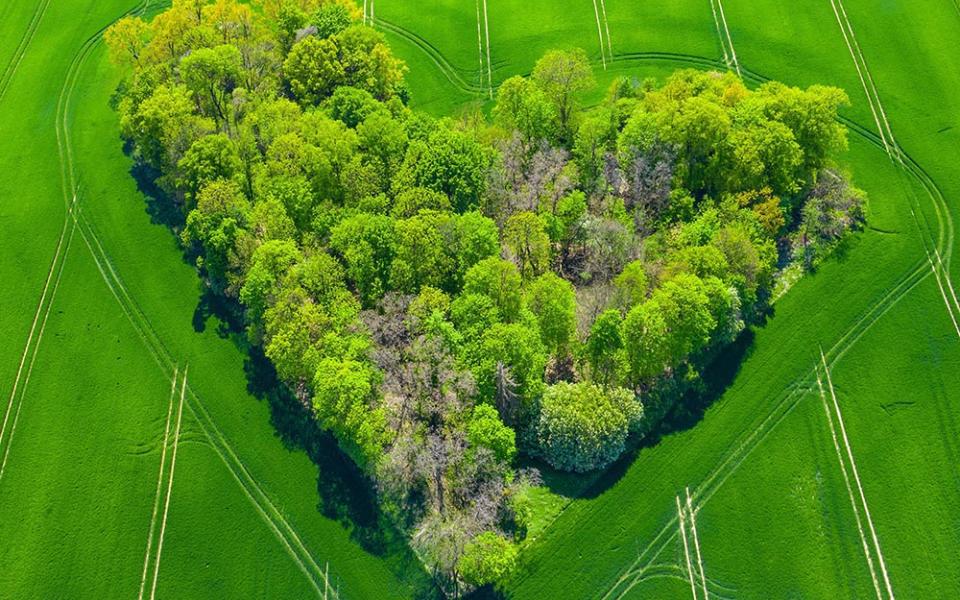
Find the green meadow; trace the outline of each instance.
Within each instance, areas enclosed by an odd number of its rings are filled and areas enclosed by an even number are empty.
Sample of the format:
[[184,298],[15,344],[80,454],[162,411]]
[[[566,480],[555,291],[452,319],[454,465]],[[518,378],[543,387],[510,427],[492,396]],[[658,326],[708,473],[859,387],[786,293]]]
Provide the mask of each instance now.
[[[586,486],[550,485],[541,494],[535,531],[522,545],[519,569],[502,592],[506,598],[951,598],[960,596],[960,317],[953,243],[960,191],[960,76],[950,50],[960,43],[960,6],[948,0],[821,0],[790,5],[772,0],[532,1],[379,0],[368,4],[369,18],[408,64],[412,104],[438,116],[487,107],[498,83],[529,71],[550,48],[582,47],[593,61],[599,92],[617,75],[660,78],[682,67],[739,71],[750,86],[772,78],[793,85],[831,84],[847,90],[852,104],[841,112],[851,137],[844,162],[869,197],[867,228],[777,300],[767,321],[744,335],[707,370],[710,392],[691,418],[636,449]],[[10,0],[0,9],[0,281],[0,420],[0,598],[181,598],[430,597],[429,579],[401,538],[384,529],[357,475],[330,457],[330,441],[300,434],[297,408],[257,386],[257,363],[202,301],[199,283],[125,155],[111,98],[121,75],[108,61],[99,35],[125,12],[158,9],[128,0]]]

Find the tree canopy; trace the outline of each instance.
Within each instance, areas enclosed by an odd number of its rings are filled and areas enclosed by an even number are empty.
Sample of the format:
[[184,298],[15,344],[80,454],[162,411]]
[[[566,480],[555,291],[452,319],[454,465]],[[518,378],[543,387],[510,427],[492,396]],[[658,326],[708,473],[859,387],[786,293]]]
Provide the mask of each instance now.
[[617,79],[599,104],[586,109],[583,95],[595,85],[590,61],[582,50],[552,50],[537,62],[530,77],[510,77],[500,87],[489,120],[480,113],[439,120],[410,109],[405,66],[350,0],[177,1],[150,21],[125,16],[104,34],[112,59],[126,74],[115,98],[121,129],[136,161],[154,177],[179,239],[206,286],[243,323],[249,343],[262,349],[286,388],[373,482],[385,513],[405,532],[448,593],[501,581],[512,570],[529,515],[518,498],[536,476],[518,463],[518,455],[540,456],[556,469],[580,472],[606,467],[663,415],[644,410],[645,396],[682,388],[713,355],[765,312],[780,268],[793,264],[812,269],[864,221],[865,198],[836,164],[847,137],[836,111],[848,101],[842,90],[821,86],[798,89],[771,81],[751,90],[734,74],[681,69],[662,82]]

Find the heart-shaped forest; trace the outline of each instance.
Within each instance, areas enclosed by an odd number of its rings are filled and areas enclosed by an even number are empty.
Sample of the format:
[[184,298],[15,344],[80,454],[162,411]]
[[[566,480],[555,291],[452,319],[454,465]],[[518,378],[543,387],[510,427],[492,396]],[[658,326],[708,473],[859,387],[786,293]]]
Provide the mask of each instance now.
[[626,452],[696,422],[705,404],[704,369],[721,357],[735,356],[749,326],[762,322],[773,301],[864,223],[865,198],[838,162],[848,136],[836,113],[848,98],[840,89],[816,85],[805,90],[771,82],[750,88],[733,72],[679,70],[658,82],[622,76],[600,91],[587,53],[574,49],[547,52],[529,75],[502,80],[491,100],[470,105],[454,116],[438,119],[410,108],[405,65],[352,2],[178,2],[149,20],[126,16],[104,34],[113,60],[125,73],[114,103],[139,173],[158,190],[156,201],[227,327],[243,334],[248,351],[271,369],[308,427],[330,433],[372,488],[385,526],[401,532],[445,593],[456,595],[509,578],[528,533],[542,531],[560,508],[545,500],[546,478],[579,492],[602,483],[601,473]]

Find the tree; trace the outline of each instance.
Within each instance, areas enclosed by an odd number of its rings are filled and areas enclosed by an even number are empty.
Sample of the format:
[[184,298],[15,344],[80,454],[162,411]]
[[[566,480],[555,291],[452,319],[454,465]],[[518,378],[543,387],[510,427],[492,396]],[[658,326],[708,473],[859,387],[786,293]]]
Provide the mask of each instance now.
[[626,310],[645,300],[647,296],[648,286],[648,280],[644,263],[640,260],[630,262],[624,269],[623,272],[614,279],[614,284],[617,290],[617,294],[618,304]]
[[235,143],[224,134],[203,136],[192,144],[177,165],[181,173],[179,185],[185,192],[188,208],[193,206],[198,192],[207,184],[218,179],[235,181],[243,188],[244,182],[243,164]]
[[196,208],[189,213],[181,239],[186,246],[197,244],[203,250],[197,262],[198,266],[206,271],[212,288],[216,291],[225,291],[239,278],[237,252],[238,240],[243,236],[249,219],[250,205],[235,183],[227,180],[217,180],[204,187],[199,196]]
[[547,273],[532,281],[527,291],[527,305],[537,318],[542,339],[549,353],[557,357],[565,357],[569,352],[570,343],[575,339],[576,319],[576,302],[574,288],[569,282],[552,273]]
[[[547,357],[536,323],[496,323],[484,332],[476,355],[473,359],[473,370],[477,383],[477,389],[480,398],[491,401],[496,401],[499,377],[502,368],[507,369],[512,385],[512,390],[522,402],[520,412],[529,411],[543,387],[543,380]],[[527,414],[521,414],[521,418],[526,418]],[[508,425],[515,425],[509,421]]]
[[579,93],[593,87],[593,76],[586,53],[581,49],[568,51],[554,50],[546,53],[535,65],[532,76],[535,83],[543,90],[547,97],[553,104],[556,110],[559,140],[564,144],[572,142],[574,128],[572,123],[576,109],[576,98]]
[[287,240],[271,240],[259,246],[253,254],[250,267],[247,272],[245,281],[240,291],[240,300],[245,305],[250,334],[253,339],[258,340],[262,334],[262,317],[267,308],[274,303],[281,279],[291,267],[302,259],[302,254],[294,242]]
[[455,217],[450,221],[454,230],[448,236],[447,243],[453,256],[456,260],[456,269],[453,287],[458,289],[462,287],[466,274],[471,268],[482,260],[496,256],[500,253],[499,232],[495,222],[476,211],[469,211]]
[[441,213],[425,212],[413,217],[396,221],[394,225],[396,254],[391,266],[390,287],[408,293],[417,293],[422,286],[441,287],[448,287],[455,267],[454,260],[448,253],[441,227],[449,217]]
[[431,210],[445,212],[450,211],[451,207],[450,200],[442,193],[427,188],[415,187],[401,192],[395,197],[391,211],[391,215],[396,218],[406,218],[415,216],[422,210]]
[[690,274],[681,274],[662,284],[651,297],[651,302],[657,306],[669,331],[668,342],[670,350],[670,365],[674,366],[691,354],[704,348],[709,342],[711,333],[715,330],[717,323],[710,311],[710,301],[703,281],[697,276]]
[[210,48],[201,48],[194,51],[183,59],[180,64],[180,72],[184,83],[193,94],[203,112],[229,131],[232,109],[229,99],[240,78],[242,59],[239,49],[232,45],[226,44]]
[[604,468],[619,457],[625,447],[625,442],[630,429],[630,420],[623,407],[634,401],[629,391],[617,389],[607,390],[593,384],[573,384],[561,382],[547,388],[543,395],[537,430],[539,449],[546,461],[560,470],[583,472]]
[[104,39],[108,48],[111,61],[118,65],[129,66],[137,65],[140,60],[140,56],[147,43],[146,39],[148,31],[148,26],[143,20],[135,16],[125,16],[117,21],[104,32]]
[[547,270],[550,264],[550,239],[546,232],[544,224],[539,216],[530,212],[521,212],[510,217],[507,221],[504,231],[504,245],[510,252],[513,259],[516,263],[522,276],[528,278],[536,276]]
[[305,106],[315,105],[332,94],[335,88],[345,81],[346,75],[344,67],[339,60],[337,47],[333,40],[309,36],[295,44],[284,62],[283,70],[291,90],[298,101]]
[[607,310],[600,314],[592,325],[585,349],[587,360],[591,368],[591,380],[604,384],[610,384],[617,380],[623,358],[624,341],[623,336],[623,320],[619,311],[615,310]]
[[377,381],[377,374],[370,366],[356,361],[329,358],[320,362],[313,380],[314,410],[322,426],[333,433],[346,453],[360,466],[372,469],[381,457],[386,438],[385,419],[382,409],[372,407]]
[[480,534],[467,544],[457,566],[461,576],[468,584],[476,586],[499,583],[515,568],[518,552],[516,546],[506,539],[496,533],[487,531]]
[[389,282],[395,250],[395,238],[394,223],[389,217],[365,213],[361,213],[343,220],[331,231],[330,246],[342,259],[346,265],[346,273],[355,286],[364,305],[370,306],[389,289]]
[[433,131],[425,144],[421,143],[412,146],[412,151],[407,154],[406,175],[413,186],[425,187],[444,194],[449,197],[456,212],[465,212],[478,206],[486,184],[486,178],[489,161],[486,151],[476,139],[466,132],[454,130],[446,126],[440,126]]
[[480,261],[466,272],[463,294],[480,294],[490,298],[504,320],[511,322],[519,318],[522,304],[521,278],[519,272],[514,264],[495,257],[491,257]]
[[624,348],[633,383],[647,382],[660,375],[669,365],[671,359],[669,331],[660,306],[656,302],[648,301],[632,308],[625,319],[623,329]]
[[514,431],[510,428],[503,424],[496,409],[489,404],[479,404],[474,407],[468,429],[468,440],[473,447],[482,447],[491,450],[498,460],[511,464],[516,455],[516,448]]
[[359,148],[365,161],[373,166],[378,177],[380,190],[385,192],[389,190],[396,173],[404,159],[408,140],[406,133],[402,125],[387,113],[379,111],[368,116],[356,129],[359,142]]
[[493,109],[493,117],[499,125],[508,131],[516,130],[520,133],[527,151],[531,152],[537,148],[541,141],[552,139],[554,123],[556,119],[556,110],[542,89],[528,79],[518,76],[514,76],[504,81],[497,90],[497,102]]

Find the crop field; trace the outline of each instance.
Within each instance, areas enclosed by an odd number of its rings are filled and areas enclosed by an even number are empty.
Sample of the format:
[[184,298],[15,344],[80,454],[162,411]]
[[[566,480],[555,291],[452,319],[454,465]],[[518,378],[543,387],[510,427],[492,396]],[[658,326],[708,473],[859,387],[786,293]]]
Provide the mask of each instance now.
[[[852,104],[841,112],[851,134],[845,162],[869,197],[868,226],[832,259],[777,301],[772,316],[710,369],[711,400],[701,418],[626,457],[575,498],[555,491],[547,521],[522,547],[520,568],[503,593],[510,598],[960,598],[960,268],[953,262],[960,182],[960,75],[951,49],[960,44],[960,6],[952,0],[809,0],[796,4],[769,0],[576,0],[367,0],[364,11],[408,65],[413,104],[438,116],[487,106],[500,81],[527,72],[549,48],[583,47],[592,59],[601,91],[614,76],[662,77],[676,68],[733,69],[752,86],[771,78],[793,85],[827,84],[845,88]],[[425,597],[430,586],[414,556],[357,504],[354,479],[292,433],[282,406],[247,386],[252,366],[244,349],[204,310],[195,273],[130,173],[110,99],[120,78],[99,41],[102,29],[128,11],[153,12],[160,6],[128,0],[11,0],[0,5],[0,273],[5,286],[0,304],[0,540],[0,598],[182,598]]]

